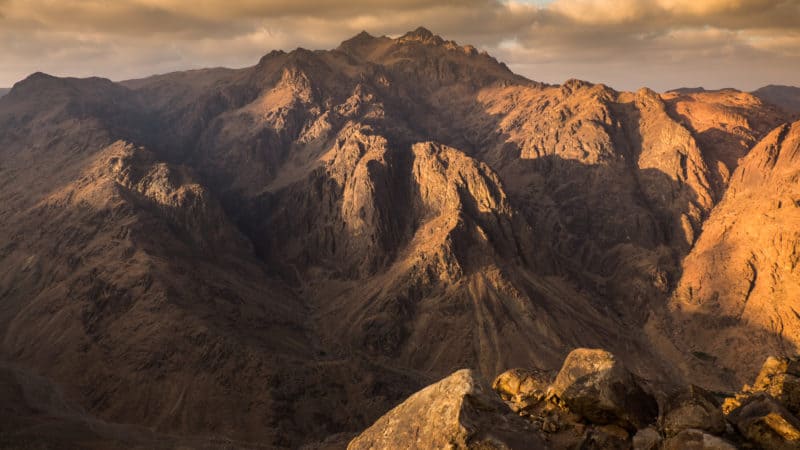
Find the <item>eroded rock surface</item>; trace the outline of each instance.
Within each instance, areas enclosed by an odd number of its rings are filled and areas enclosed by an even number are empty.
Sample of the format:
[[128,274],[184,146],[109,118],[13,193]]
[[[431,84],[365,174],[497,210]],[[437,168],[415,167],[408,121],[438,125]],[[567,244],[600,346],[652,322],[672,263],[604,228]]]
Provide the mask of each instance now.
[[703,431],[707,431],[711,434],[722,434],[726,429],[726,423],[722,411],[720,402],[709,392],[695,385],[691,385],[687,388],[677,391],[668,398],[663,412],[663,428],[668,436],[672,436],[686,429],[697,429]]
[[738,373],[754,374],[767,354],[792,355],[800,337],[800,326],[795,311],[800,311],[800,271],[800,229],[796,226],[800,221],[800,185],[796,182],[800,167],[800,122],[775,128],[740,161],[723,199],[706,222],[699,240],[682,264],[683,272],[670,303],[674,332],[679,333],[686,348]]
[[643,428],[656,420],[658,413],[658,405],[655,399],[643,389],[638,380],[609,352],[599,349],[576,349],[569,354],[551,387],[552,393],[572,411],[585,417],[593,423],[604,424],[616,424],[628,429]]
[[399,448],[420,449],[441,448],[464,449],[544,449],[544,444],[524,420],[511,413],[477,374],[468,370],[462,370],[420,391],[390,411],[348,444],[348,450],[371,449],[394,449]]
[[737,448],[730,443],[720,438],[700,430],[692,429],[685,429],[676,435],[666,440],[663,445],[664,450],[734,450]]
[[739,432],[749,440],[761,448],[771,450],[795,449],[800,448],[800,419],[794,416],[775,399],[763,393],[759,393],[744,400],[740,406],[732,411],[728,416],[729,420],[734,423]]

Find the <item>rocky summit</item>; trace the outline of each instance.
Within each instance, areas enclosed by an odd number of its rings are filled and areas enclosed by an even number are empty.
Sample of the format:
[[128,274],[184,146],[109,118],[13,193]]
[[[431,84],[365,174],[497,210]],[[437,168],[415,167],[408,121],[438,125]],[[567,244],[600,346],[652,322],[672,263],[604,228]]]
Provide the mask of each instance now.
[[329,51],[271,51],[250,68],[193,70],[119,82],[32,74],[0,98],[0,421],[0,448],[750,448],[800,448],[797,354],[800,337],[800,124],[790,88],[769,87],[752,94],[731,89],[619,92],[607,86],[574,79],[553,86],[518,76],[494,57],[421,28],[395,38],[359,34]]

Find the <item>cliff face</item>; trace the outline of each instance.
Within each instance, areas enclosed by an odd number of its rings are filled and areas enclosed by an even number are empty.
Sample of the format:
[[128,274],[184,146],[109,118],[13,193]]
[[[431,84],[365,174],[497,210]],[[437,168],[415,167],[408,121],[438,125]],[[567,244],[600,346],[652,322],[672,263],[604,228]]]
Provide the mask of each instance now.
[[[721,363],[739,373],[754,371],[766,348],[775,353],[793,353],[798,345],[797,301],[800,278],[798,272],[800,248],[800,214],[798,182],[800,171],[800,123],[782,125],[771,132],[750,151],[733,174],[724,198],[704,225],[702,236],[683,263],[681,279],[671,299],[670,306],[679,323],[678,327],[684,339],[694,349],[718,357]],[[754,328],[752,332],[745,331],[745,327]]]
[[[767,329],[744,350],[755,357],[792,345],[798,336],[791,313],[795,233],[792,164],[796,127],[784,126],[787,114],[741,91],[658,94],[646,89],[631,94],[573,79],[553,87],[518,77],[492,57],[420,29],[396,39],[360,34],[330,51],[271,52],[251,68],[191,71],[117,83],[99,79],[61,79],[38,73],[17,84],[0,104],[0,358],[63,385],[72,400],[103,419],[147,426],[169,433],[200,433],[292,447],[336,433],[358,431],[420,386],[465,366],[488,378],[514,365],[556,369],[572,347],[587,346],[611,349],[637,374],[659,381],[702,375],[709,384],[732,387],[753,370],[721,343],[736,335],[743,339],[756,324]],[[773,227],[778,239],[755,225]]]

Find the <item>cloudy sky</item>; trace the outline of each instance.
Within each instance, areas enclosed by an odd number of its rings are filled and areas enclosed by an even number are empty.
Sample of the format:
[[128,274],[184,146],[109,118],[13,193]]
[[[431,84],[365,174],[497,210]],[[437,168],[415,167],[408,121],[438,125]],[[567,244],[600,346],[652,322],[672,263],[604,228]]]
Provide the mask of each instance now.
[[571,77],[606,83],[618,89],[635,89],[644,85],[660,90],[684,86],[755,88],[769,83],[800,85],[800,0],[332,0],[0,0],[0,87],[10,85],[35,71],[74,76],[97,75],[119,80],[172,71],[213,66],[241,67],[255,64],[260,56],[273,49],[330,48],[364,29],[374,35],[397,35],[422,25],[445,37],[486,50],[518,72],[534,80],[559,83]]

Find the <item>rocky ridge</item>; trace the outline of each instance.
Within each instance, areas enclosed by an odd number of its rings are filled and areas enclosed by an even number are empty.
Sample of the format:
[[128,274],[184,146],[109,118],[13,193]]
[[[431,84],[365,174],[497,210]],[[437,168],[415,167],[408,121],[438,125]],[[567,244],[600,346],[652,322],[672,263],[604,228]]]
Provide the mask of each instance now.
[[800,389],[797,359],[768,358],[753,386],[745,385],[741,392],[721,403],[718,396],[694,385],[665,388],[652,385],[630,373],[611,353],[598,349],[574,349],[556,375],[539,369],[512,369],[499,375],[491,386],[506,405],[500,404],[497,397],[487,394],[488,384],[475,373],[465,370],[457,372],[415,394],[385,415],[349,443],[347,449],[434,448],[561,449],[565,448],[654,450],[659,449],[697,449],[732,450],[737,448],[792,449],[800,447],[800,421],[796,416]]

